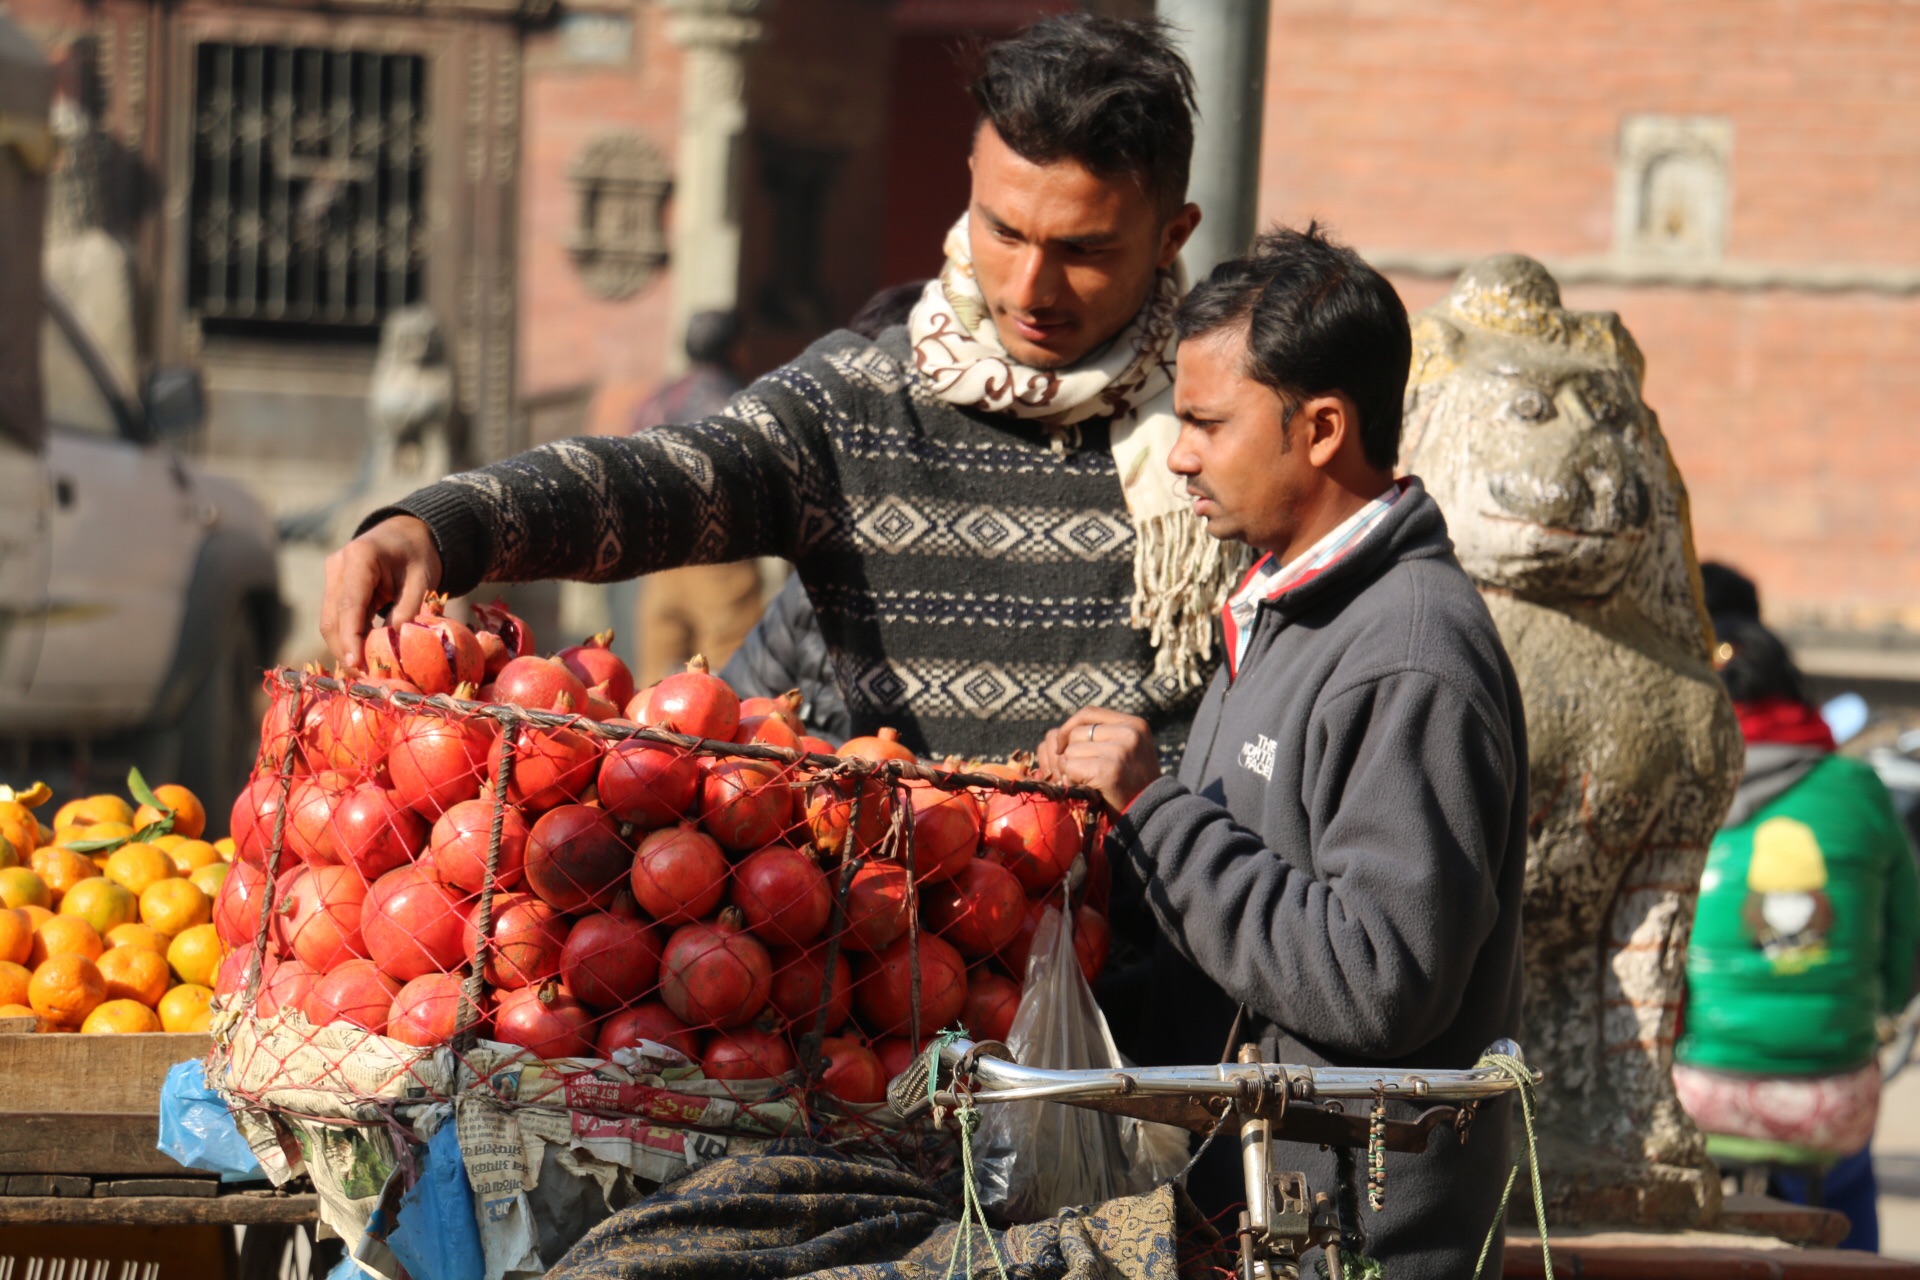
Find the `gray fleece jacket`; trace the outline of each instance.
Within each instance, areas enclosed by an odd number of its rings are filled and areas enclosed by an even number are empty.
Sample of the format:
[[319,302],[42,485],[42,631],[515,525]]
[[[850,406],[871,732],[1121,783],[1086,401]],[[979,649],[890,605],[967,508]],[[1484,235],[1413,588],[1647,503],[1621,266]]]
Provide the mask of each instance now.
[[[1267,1061],[1468,1067],[1494,1039],[1518,1035],[1521,1006],[1520,906],[1527,836],[1525,723],[1516,679],[1490,615],[1453,555],[1441,511],[1416,480],[1380,523],[1327,572],[1261,606],[1237,674],[1218,674],[1197,714],[1179,777],[1161,777],[1137,797],[1115,829],[1160,929],[1142,1055],[1160,1064],[1216,1060],[1240,1001]],[[1510,1167],[1510,1103],[1483,1107],[1465,1148],[1438,1132],[1423,1155],[1388,1154],[1385,1211],[1361,1210],[1363,1225],[1393,1280],[1470,1276]],[[1281,1146],[1282,1168],[1303,1168],[1313,1189],[1335,1190],[1333,1153],[1304,1146]],[[1211,1210],[1241,1196],[1231,1154],[1212,1180],[1196,1169],[1195,1196]]]

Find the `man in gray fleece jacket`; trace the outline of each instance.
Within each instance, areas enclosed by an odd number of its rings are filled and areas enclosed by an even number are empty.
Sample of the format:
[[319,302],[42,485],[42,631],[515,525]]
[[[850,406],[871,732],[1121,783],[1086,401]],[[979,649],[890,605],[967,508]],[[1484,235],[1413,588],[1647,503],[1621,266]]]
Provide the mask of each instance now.
[[[1098,707],[1077,713],[1042,743],[1042,769],[1099,789],[1119,816],[1114,835],[1159,927],[1141,1055],[1156,1063],[1209,1061],[1219,1055],[1239,1005],[1266,1061],[1468,1067],[1493,1040],[1519,1032],[1521,890],[1526,848],[1525,730],[1519,689],[1491,618],[1454,556],[1442,514],[1417,479],[1393,480],[1410,346],[1405,309],[1387,280],[1313,229],[1262,236],[1251,256],[1219,266],[1182,306],[1175,399],[1182,432],[1169,460],[1214,537],[1243,539],[1265,554],[1223,612],[1227,660],[1199,708],[1179,777],[1161,776],[1144,723]],[[1510,1105],[1484,1106],[1465,1147],[1439,1132],[1424,1155],[1387,1155],[1384,1210],[1361,1219],[1392,1280],[1468,1276],[1496,1212],[1511,1159]],[[1189,1185],[1206,1210],[1243,1198],[1231,1144],[1218,1142]],[[1333,1153],[1290,1146],[1275,1154],[1318,1189],[1335,1189]]]

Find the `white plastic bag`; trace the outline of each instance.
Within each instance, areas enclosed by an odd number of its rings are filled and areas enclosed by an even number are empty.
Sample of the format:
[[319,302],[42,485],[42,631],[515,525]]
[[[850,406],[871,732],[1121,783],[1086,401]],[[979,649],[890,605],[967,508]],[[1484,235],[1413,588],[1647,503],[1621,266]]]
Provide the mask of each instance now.
[[[1037,1221],[1069,1206],[1097,1204],[1116,1197],[1144,1192],[1178,1173],[1186,1161],[1186,1133],[1175,1128],[1057,1103],[1032,1101],[983,1105],[973,1148],[983,1203],[991,1210],[1013,1221]],[[1060,910],[1045,910],[1030,952],[1022,998],[1007,1043],[1016,1062],[1045,1069],[1122,1069],[1125,1065],[1079,965],[1070,929]]]

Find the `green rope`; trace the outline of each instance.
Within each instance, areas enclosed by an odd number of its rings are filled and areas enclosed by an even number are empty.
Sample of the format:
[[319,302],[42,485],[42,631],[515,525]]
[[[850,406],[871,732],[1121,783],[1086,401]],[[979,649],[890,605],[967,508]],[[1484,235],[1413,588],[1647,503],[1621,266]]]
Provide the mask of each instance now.
[[[988,1250],[1000,1280],[1008,1280],[1006,1268],[999,1254],[992,1229],[986,1218],[979,1196],[972,1154],[972,1139],[981,1119],[968,1094],[961,1092],[955,1114],[961,1133],[961,1151],[963,1170],[963,1214],[956,1233],[945,1280],[954,1280],[964,1250],[966,1280],[970,1280],[974,1273],[973,1227],[976,1220],[985,1237]],[[949,1030],[938,1033],[929,1044],[927,1090],[929,1099],[937,1092],[941,1051],[950,1042],[967,1037],[965,1030]]]
[[[1527,1139],[1527,1152],[1536,1218],[1541,1242],[1545,1280],[1553,1280],[1554,1275],[1547,1235],[1544,1208],[1544,1197],[1539,1174],[1534,1108],[1534,1089],[1532,1072],[1518,1058],[1503,1054],[1488,1054],[1479,1059],[1475,1067],[1491,1067],[1515,1081],[1518,1089]],[[1504,1227],[1510,1196],[1520,1168],[1516,1160],[1503,1191],[1499,1208],[1483,1245],[1474,1275],[1476,1280],[1482,1276],[1496,1235]]]

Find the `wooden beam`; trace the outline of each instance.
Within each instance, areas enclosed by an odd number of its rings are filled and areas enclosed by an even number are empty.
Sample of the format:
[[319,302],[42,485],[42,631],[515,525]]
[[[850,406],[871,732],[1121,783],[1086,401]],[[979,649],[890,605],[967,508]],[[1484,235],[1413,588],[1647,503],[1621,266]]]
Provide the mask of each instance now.
[[167,1071],[176,1063],[205,1057],[211,1049],[211,1037],[203,1033],[154,1033],[112,1036],[49,1033],[26,1035],[0,1035],[0,1080],[7,1083],[0,1107],[17,1112],[158,1114],[159,1094]]
[[210,1198],[162,1197],[45,1198],[29,1197],[0,1197],[0,1226],[39,1225],[119,1225],[142,1226],[240,1225],[267,1223],[306,1223],[318,1221],[318,1196],[251,1193],[233,1193]]
[[157,1114],[47,1114],[0,1113],[0,1174],[183,1175],[183,1167],[157,1148],[158,1129]]

